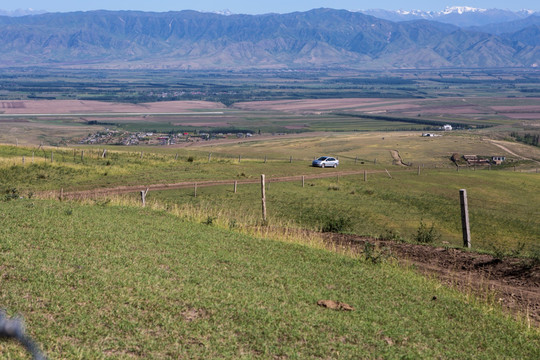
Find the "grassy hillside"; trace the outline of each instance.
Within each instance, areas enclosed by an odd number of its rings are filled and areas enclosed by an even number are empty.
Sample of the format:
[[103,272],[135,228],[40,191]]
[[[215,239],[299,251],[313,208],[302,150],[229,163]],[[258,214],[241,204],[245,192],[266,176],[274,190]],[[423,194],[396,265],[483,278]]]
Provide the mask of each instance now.
[[[164,212],[126,207],[26,200],[0,201],[0,307],[25,316],[28,331],[40,342],[51,358],[352,358],[458,358],[463,359],[536,358],[540,356],[540,334],[504,316],[497,307],[478,303],[473,297],[450,290],[433,281],[388,263],[376,265],[360,259],[311,248],[244,236],[207,225],[187,222]],[[354,307],[352,312],[335,311],[316,306],[321,298],[342,301]],[[0,345],[0,358],[25,359],[17,344],[3,341]]]

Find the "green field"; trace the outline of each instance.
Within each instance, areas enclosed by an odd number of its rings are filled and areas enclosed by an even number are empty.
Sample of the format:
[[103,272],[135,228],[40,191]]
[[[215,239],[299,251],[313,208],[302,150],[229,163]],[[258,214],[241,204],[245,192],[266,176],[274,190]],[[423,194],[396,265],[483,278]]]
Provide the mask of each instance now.
[[[498,306],[476,301],[473,296],[459,293],[392,263],[375,265],[361,259],[296,245],[245,236],[208,225],[192,223],[160,211],[119,206],[91,205],[32,200],[0,202],[2,223],[0,240],[0,304],[11,314],[24,314],[28,332],[40,343],[50,358],[101,358],[105,359],[152,358],[230,359],[277,358],[458,358],[463,359],[536,358],[540,356],[540,337],[537,331],[502,314]],[[1,358],[17,359],[28,358],[14,342],[1,342],[0,349]],[[354,307],[353,312],[340,312],[318,307],[316,302],[323,299],[342,301]]]

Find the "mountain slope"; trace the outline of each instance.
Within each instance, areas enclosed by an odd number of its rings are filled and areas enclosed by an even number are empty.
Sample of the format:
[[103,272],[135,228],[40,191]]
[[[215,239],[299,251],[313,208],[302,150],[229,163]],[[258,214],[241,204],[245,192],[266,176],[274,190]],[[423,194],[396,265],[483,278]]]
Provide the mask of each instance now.
[[463,30],[455,26],[425,20],[396,23],[355,12],[329,9],[317,9],[311,11],[286,14],[246,15],[223,15],[190,11],[159,13],[124,11],[102,11],[48,14],[20,17],[0,17],[0,61],[4,66],[29,65],[91,66],[133,68],[137,67],[160,68],[253,68],[343,66],[355,68],[404,68],[454,66],[478,67],[489,66],[530,66],[530,55],[520,59],[520,54],[531,53],[537,45],[533,42]]

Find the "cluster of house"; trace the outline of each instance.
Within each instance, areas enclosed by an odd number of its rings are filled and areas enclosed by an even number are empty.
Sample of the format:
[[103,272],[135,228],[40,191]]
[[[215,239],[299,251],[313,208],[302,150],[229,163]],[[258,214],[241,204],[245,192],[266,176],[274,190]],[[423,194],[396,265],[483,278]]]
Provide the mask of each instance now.
[[115,130],[106,129],[105,131],[99,131],[80,140],[78,144],[98,144],[121,145],[130,146],[142,144],[149,145],[172,145],[183,142],[193,142],[214,139],[225,138],[228,136],[235,136],[239,138],[254,136],[252,133],[225,134],[221,133],[215,134],[206,133],[202,132],[198,133],[190,133],[186,132],[173,134],[148,132],[122,132]]
[[[422,136],[425,137],[433,137],[442,136],[442,135],[434,133],[422,133]],[[447,124],[441,128],[441,130],[446,131],[451,131],[453,129],[451,125]]]
[[506,160],[505,156],[480,157],[477,155],[463,155],[463,157],[466,161],[468,165],[473,165],[471,166],[480,165],[487,165],[494,164],[499,165]]

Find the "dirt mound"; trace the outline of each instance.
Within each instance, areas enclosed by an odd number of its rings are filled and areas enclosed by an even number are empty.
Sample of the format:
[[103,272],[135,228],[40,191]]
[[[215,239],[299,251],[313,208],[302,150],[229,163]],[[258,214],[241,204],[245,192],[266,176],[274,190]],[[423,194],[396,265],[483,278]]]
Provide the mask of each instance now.
[[495,295],[495,299],[505,307],[515,313],[520,313],[526,316],[536,325],[540,326],[540,265],[528,259],[513,258],[507,257],[501,259],[485,254],[480,254],[452,248],[428,246],[365,238],[353,235],[329,234],[327,240],[362,252],[367,241],[382,248],[390,250],[401,262],[411,264],[422,273],[429,274],[434,274],[441,280],[464,291],[472,291],[481,297]]

